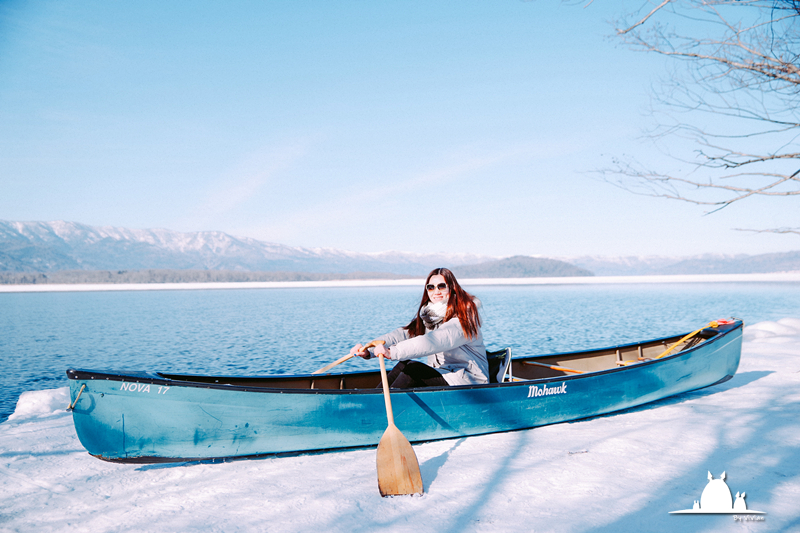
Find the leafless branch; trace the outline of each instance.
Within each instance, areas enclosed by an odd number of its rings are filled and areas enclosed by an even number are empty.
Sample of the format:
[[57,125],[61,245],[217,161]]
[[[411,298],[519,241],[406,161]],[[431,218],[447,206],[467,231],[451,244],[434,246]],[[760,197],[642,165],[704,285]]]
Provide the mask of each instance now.
[[759,233],[766,233],[789,234],[796,234],[800,235],[800,228],[783,228],[767,229],[757,230],[751,229],[735,228],[736,231],[743,231]]
[[659,10],[672,1],[670,0],[663,0],[663,2],[651,11],[642,19],[638,22],[632,26],[624,30],[618,30],[618,34],[621,35],[627,34],[635,28],[643,24],[652,16]]
[[[675,65],[683,65],[684,76],[669,78],[656,93],[659,116],[665,117],[651,133],[654,142],[664,142],[674,137],[670,153],[690,142],[695,145],[682,156],[672,154],[683,170],[666,172],[649,169],[637,163],[615,160],[613,168],[600,171],[609,181],[632,192],[714,207],[713,212],[751,197],[800,196],[800,50],[800,0],[664,0],[631,25],[619,25],[616,35],[635,49],[678,60]],[[776,233],[800,233],[796,227],[752,231]],[[704,124],[704,116],[721,117],[712,123],[721,124],[716,131]]]

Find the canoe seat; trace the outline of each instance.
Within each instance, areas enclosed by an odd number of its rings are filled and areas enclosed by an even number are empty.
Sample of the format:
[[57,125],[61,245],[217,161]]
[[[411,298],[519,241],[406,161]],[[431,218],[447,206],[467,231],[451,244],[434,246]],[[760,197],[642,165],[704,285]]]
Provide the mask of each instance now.
[[489,377],[490,383],[503,383],[506,377],[510,378],[511,350],[509,347],[501,350],[491,352],[487,351],[487,358],[489,365]]

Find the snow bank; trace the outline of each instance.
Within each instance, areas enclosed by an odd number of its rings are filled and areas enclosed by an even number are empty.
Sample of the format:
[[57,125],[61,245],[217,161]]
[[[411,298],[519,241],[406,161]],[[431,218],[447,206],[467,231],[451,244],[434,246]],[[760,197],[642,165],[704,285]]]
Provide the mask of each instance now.
[[756,324],[752,326],[746,327],[744,336],[745,340],[758,340],[772,342],[797,342],[797,338],[800,334],[800,319],[790,318],[785,318],[775,322],[767,321]]
[[[800,319],[785,319],[748,326],[740,371],[727,383],[609,416],[517,432],[415,445],[425,486],[425,496],[381,499],[377,490],[374,449],[233,462],[168,465],[121,465],[102,462],[88,455],[77,440],[69,414],[62,410],[67,403],[64,389],[26,393],[13,416],[0,426],[0,531],[166,531],[338,531],[461,532],[465,531],[548,532],[799,531],[800,523]],[[708,470],[717,478],[725,471],[731,492],[745,492],[748,509],[767,512],[763,522],[735,521],[734,515],[669,515],[670,511],[689,509],[705,488]]]
[[32,418],[40,418],[60,414],[62,414],[70,402],[69,391],[69,387],[65,387],[58,389],[26,392],[21,394],[14,412],[8,419],[10,421],[20,421]]

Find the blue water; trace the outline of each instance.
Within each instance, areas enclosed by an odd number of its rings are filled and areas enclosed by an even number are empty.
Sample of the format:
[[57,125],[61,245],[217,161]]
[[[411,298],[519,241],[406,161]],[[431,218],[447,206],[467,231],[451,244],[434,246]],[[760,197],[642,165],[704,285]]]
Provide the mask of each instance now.
[[[298,373],[313,371],[347,353],[350,347],[409,322],[421,297],[421,289],[408,287],[375,287],[371,288],[345,288],[40,293],[0,294],[0,422],[12,413],[21,392],[66,386],[65,370],[70,367],[100,370],[141,370],[238,375]],[[721,283],[715,284],[513,286],[475,286],[468,289],[483,301],[484,335],[489,350],[511,345],[515,356],[593,348],[686,332],[717,318],[736,316],[748,323],[800,316],[800,283]],[[374,368],[376,362],[357,359],[344,363],[343,370]]]

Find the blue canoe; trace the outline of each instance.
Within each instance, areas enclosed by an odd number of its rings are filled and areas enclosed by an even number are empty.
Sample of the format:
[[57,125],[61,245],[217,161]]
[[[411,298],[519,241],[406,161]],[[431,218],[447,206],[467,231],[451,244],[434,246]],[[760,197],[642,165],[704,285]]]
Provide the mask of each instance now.
[[[71,407],[78,437],[89,453],[101,459],[120,462],[168,462],[268,455],[377,445],[387,426],[382,390],[374,388],[381,381],[377,372],[255,377],[196,376],[149,372],[119,373],[69,369]],[[676,336],[594,350],[511,359],[509,349],[491,353],[491,363],[498,371],[500,382],[487,385],[394,390],[391,395],[396,425],[412,443],[531,428],[610,413],[726,381],[736,373],[741,355],[743,322],[734,320],[715,323],[686,340]],[[671,344],[680,342],[672,353],[658,358]]]

